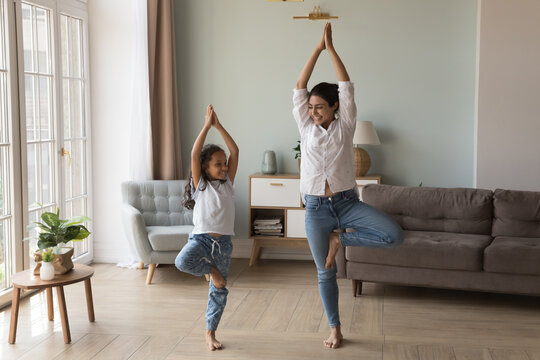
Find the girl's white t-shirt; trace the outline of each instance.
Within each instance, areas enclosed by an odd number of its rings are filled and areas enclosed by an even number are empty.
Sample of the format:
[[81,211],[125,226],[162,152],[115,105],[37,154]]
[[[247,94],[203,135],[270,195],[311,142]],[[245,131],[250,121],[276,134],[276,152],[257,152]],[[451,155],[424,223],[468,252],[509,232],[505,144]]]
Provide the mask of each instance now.
[[198,184],[198,188],[192,193],[192,197],[195,202],[193,213],[193,218],[194,228],[192,232],[194,234],[216,233],[224,235],[234,235],[234,221],[235,217],[234,194],[234,190],[233,185],[228,176],[224,182],[217,180],[213,180],[208,182],[201,177]]

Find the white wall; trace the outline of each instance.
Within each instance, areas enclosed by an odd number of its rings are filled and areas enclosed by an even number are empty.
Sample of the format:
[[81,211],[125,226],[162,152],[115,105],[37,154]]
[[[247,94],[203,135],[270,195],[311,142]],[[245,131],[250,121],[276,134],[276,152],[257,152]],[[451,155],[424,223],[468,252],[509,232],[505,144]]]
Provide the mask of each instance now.
[[[259,171],[263,150],[276,150],[280,172],[295,172],[297,167],[291,148],[295,146],[298,135],[291,114],[291,94],[299,71],[321,35],[323,22],[292,20],[292,16],[306,14],[317,4],[341,18],[334,22],[335,44],[355,84],[360,120],[373,120],[383,144],[367,148],[373,159],[372,173],[382,174],[385,183],[416,185],[421,181],[427,186],[472,186],[473,172],[474,92],[476,21],[476,0],[386,0],[329,0],[288,3],[247,0],[183,0],[175,2],[180,120],[184,164],[188,164],[190,148],[202,123],[205,105],[213,102],[223,122],[238,141],[241,151],[241,162],[236,184],[237,232],[235,256],[248,256],[250,242],[245,239],[247,235],[248,174]],[[118,262],[127,249],[120,218],[120,183],[128,177],[129,117],[130,113],[133,41],[133,0],[90,0],[89,7],[93,155],[94,233],[94,261]],[[323,55],[314,73],[311,85],[319,81],[336,79],[328,56]],[[220,141],[212,134],[209,141]]]
[[478,101],[477,175],[477,187],[492,189],[498,188],[540,191],[540,0],[482,0],[481,6]]
[[93,179],[93,209],[94,262],[122,262],[127,246],[121,223],[120,210],[121,199],[120,194],[120,183],[128,178],[129,118],[132,94],[131,87],[133,72],[131,67],[133,48],[133,15],[134,0],[90,0],[89,5],[90,80],[91,92]]
[[[331,0],[283,3],[260,0],[184,0],[175,2],[176,43],[180,125],[182,142],[183,162],[187,169],[192,144],[202,126],[206,104],[213,103],[222,122],[237,141],[240,149],[240,163],[236,183],[236,245],[248,235],[248,175],[259,171],[263,152],[269,148],[277,153],[279,172],[297,172],[297,164],[291,149],[300,137],[292,116],[292,92],[299,72],[322,35],[324,21],[292,20],[293,15],[306,15],[316,4],[340,18],[333,23],[335,45],[355,83],[358,120],[373,120],[383,145],[366,147],[372,158],[371,174],[381,174],[385,183],[416,186],[421,182],[426,186],[473,186],[473,174],[477,2],[469,0],[384,0]],[[328,55],[323,53],[314,72],[310,87],[320,81],[337,81]],[[223,143],[213,132],[209,137],[209,142]]]

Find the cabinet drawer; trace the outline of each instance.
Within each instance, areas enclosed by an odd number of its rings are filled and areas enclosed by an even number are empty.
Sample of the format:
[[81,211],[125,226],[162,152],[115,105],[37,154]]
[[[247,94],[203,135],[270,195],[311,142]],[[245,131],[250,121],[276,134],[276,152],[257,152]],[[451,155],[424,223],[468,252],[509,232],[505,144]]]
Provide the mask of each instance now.
[[305,210],[292,210],[288,209],[287,212],[286,235],[286,237],[291,238],[307,238],[305,230]]
[[261,178],[251,178],[251,206],[262,206],[285,207],[301,207],[300,190],[300,179]]

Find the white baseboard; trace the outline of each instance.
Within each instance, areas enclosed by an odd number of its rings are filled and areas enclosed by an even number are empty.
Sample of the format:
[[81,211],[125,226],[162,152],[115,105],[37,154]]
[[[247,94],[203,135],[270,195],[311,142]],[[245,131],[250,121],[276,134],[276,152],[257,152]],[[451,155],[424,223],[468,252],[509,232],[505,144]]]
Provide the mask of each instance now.
[[[301,260],[313,260],[309,249],[269,248],[262,248],[260,258],[265,259]],[[94,257],[93,261],[99,263],[115,263],[122,262],[124,257],[123,252],[118,249],[103,249],[97,244],[94,249]],[[251,255],[253,240],[251,239],[245,239],[233,238],[233,251],[231,257],[249,259]]]

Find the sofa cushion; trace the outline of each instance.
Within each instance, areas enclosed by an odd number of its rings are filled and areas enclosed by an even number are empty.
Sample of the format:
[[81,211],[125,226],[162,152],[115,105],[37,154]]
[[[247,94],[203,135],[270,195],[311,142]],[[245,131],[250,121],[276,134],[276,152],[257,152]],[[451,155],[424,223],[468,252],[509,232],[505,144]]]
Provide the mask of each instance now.
[[492,228],[492,194],[491,190],[460,188],[402,187],[398,186],[375,184],[365,185],[362,191],[363,201],[391,215],[401,226],[405,230],[412,230],[457,233],[490,235]]
[[536,238],[540,237],[540,192],[507,190],[496,189],[494,193],[494,210],[493,237],[502,236],[532,237]]
[[491,244],[485,249],[484,262],[484,270],[488,272],[492,272],[512,274],[517,274],[540,275],[540,238],[514,237],[505,237],[501,236],[495,238]]
[[154,251],[180,251],[187,241],[189,234],[193,229],[194,225],[181,225],[177,226],[148,226],[147,228],[149,241]]
[[472,271],[481,271],[483,267],[483,255],[485,247],[489,245],[492,240],[491,236],[487,235],[464,234],[437,232],[411,231],[404,231],[404,240],[402,244],[394,248],[347,247],[345,256],[347,261],[407,267],[439,269],[467,270]]

